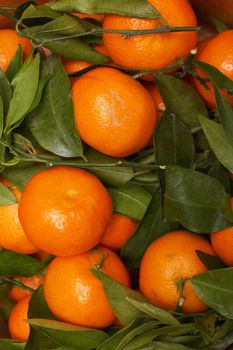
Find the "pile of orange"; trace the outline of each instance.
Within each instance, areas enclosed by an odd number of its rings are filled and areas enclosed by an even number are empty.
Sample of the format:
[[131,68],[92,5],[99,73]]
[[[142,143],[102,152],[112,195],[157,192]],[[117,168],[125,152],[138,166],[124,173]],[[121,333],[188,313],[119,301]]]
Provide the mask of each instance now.
[[[109,191],[97,176],[77,167],[65,166],[54,166],[33,175],[21,192],[5,179],[1,178],[1,183],[8,187],[15,196],[17,203],[0,207],[0,247],[17,253],[32,255],[41,261],[49,254],[55,255],[43,274],[30,277],[13,276],[12,282],[19,285],[11,288],[8,298],[15,303],[9,318],[9,333],[12,339],[26,341],[29,336],[29,324],[25,322],[32,293],[43,284],[45,299],[50,310],[57,320],[84,327],[102,329],[113,325],[116,320],[116,316],[106,297],[101,281],[90,270],[95,269],[111,277],[130,289],[132,284],[129,269],[121,259],[120,251],[137,230],[139,223],[135,218],[127,216],[115,210]],[[187,58],[198,47],[196,58],[212,65],[233,80],[233,30],[229,29],[206,40],[198,45],[197,31],[172,32],[132,36],[127,38],[120,34],[104,33],[103,44],[95,47],[109,57],[109,63],[104,66],[92,68],[90,62],[73,60],[61,59],[64,69],[70,75],[88,67],[91,69],[79,77],[72,77],[71,92],[74,111],[76,129],[85,145],[105,155],[119,159],[131,156],[153,145],[153,135],[166,108],[157,86],[152,82],[146,82],[144,77],[136,79],[123,68],[136,69],[138,73],[147,70],[162,70],[167,68],[169,73],[174,73],[169,68],[179,60]],[[175,311],[179,308],[185,313],[198,313],[206,311],[209,307],[196,295],[190,280],[192,276],[209,271],[197,255],[197,251],[220,257],[225,264],[233,267],[233,226],[205,237],[183,229],[166,233],[152,242],[147,248],[141,261],[138,281],[140,292],[153,304],[168,311]],[[164,19],[133,18],[109,14],[98,16],[75,14],[82,18],[90,18],[101,22],[104,30],[138,30],[151,29],[168,24],[175,27],[196,27],[198,23],[195,13],[188,0],[149,0],[149,3],[157,9]],[[0,15],[0,68],[6,72],[18,46],[22,46],[24,60],[29,56],[32,46],[28,39],[20,37],[9,21]],[[207,86],[202,85],[199,80],[193,79],[191,83],[210,109],[215,111],[216,105],[212,83],[207,82]],[[233,107],[233,99],[226,91],[222,92]],[[197,75],[202,78],[207,78],[203,72],[196,70]],[[14,1],[11,6],[15,6],[24,1]],[[6,2],[0,1],[0,7],[4,6]],[[26,286],[26,289],[20,289],[20,284]],[[151,80],[151,76],[146,76],[146,80]]]

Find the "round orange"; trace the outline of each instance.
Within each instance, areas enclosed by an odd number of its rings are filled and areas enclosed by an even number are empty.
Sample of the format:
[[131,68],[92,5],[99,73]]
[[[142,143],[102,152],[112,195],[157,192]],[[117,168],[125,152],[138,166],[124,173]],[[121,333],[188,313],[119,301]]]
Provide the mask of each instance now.
[[[214,66],[218,69],[229,78],[233,80],[233,65],[232,61],[233,51],[232,43],[233,37],[233,30],[227,30],[213,37],[197,56],[198,60],[202,61]],[[212,83],[207,83],[208,89],[197,80],[195,80],[194,83],[195,88],[211,109],[216,109],[216,104],[213,87]],[[222,91],[224,96],[230,103],[233,107],[233,98],[228,95],[226,91]],[[198,75],[202,78],[206,78],[205,74],[199,70],[197,70]]]
[[10,63],[18,48],[18,44],[22,46],[23,54],[24,59],[28,56],[32,48],[30,42],[27,38],[20,38],[17,34],[15,30],[11,29],[1,29],[0,32],[0,68],[4,71],[6,71]]
[[[35,276],[27,277],[19,277],[15,279],[20,282],[34,290],[35,290],[44,282],[44,278],[42,276],[34,275]],[[32,293],[29,291],[16,286],[13,286],[10,291],[9,295],[9,299],[15,302],[17,302],[23,299],[27,296],[30,296]]]
[[[19,221],[18,212],[18,203],[10,205],[4,206],[0,206],[0,246],[6,249],[11,250],[18,253],[25,254],[31,254],[37,252],[38,248],[36,247],[30,242],[25,234],[23,229]],[[12,185],[7,181],[5,179],[1,179],[0,182],[11,189],[15,196],[18,201],[22,194]]]
[[107,67],[101,67],[88,72],[74,82],[72,89],[73,101],[77,128],[83,140],[95,149],[105,154],[116,157],[125,157],[141,150],[146,146],[153,133],[157,118],[157,114],[151,97],[141,84],[126,74],[116,69]]
[[9,322],[8,324],[10,336],[13,339],[21,341],[26,342],[29,336],[29,325],[26,321],[28,318],[28,310],[29,306],[30,296],[27,296],[16,304],[12,310],[9,318]]
[[130,287],[130,280],[128,272],[126,268],[118,256],[109,249],[103,247],[99,247],[83,254],[70,257],[57,257],[50,263],[45,277],[44,290],[45,299],[51,311],[59,320],[86,327],[97,328],[103,328],[107,327],[113,323],[115,316],[107,300],[107,298],[103,289],[102,282],[95,277],[89,269],[95,268],[102,260],[106,253],[107,256],[102,265],[102,272],[110,276],[114,279],[126,286]]
[[[179,296],[177,286],[177,280],[182,279],[189,278],[200,273],[206,272],[207,268],[201,261],[197,255],[195,250],[199,250],[208,254],[215,255],[210,243],[205,239],[200,236],[184,230],[180,230],[167,233],[154,241],[147,249],[142,260],[140,270],[140,289],[145,296],[154,304],[163,309],[175,311],[179,300]],[[193,313],[205,311],[209,308],[203,303],[195,293],[192,287],[191,280],[186,280],[183,291],[184,301],[182,307],[183,312]]]
[[85,61],[75,60],[70,60],[63,58],[62,61],[65,71],[69,74],[71,74],[79,71],[86,68],[91,65],[91,64]]
[[112,204],[110,195],[97,177],[83,170],[70,167],[61,166],[48,169],[38,173],[31,178],[24,189],[19,205],[19,218],[27,236],[37,247],[51,254],[62,256],[68,256],[84,252],[92,248],[99,243],[112,214]]
[[103,236],[100,243],[106,247],[107,247],[113,250],[119,250],[124,246],[127,241],[133,234],[137,226],[137,222],[133,219],[127,216],[123,215],[119,213],[114,213],[111,218]]
[[[105,46],[109,55],[116,64],[128,68],[139,68],[160,69],[172,64],[178,59],[188,56],[191,50],[195,48],[197,39],[197,32],[184,32],[138,35],[126,38],[123,34],[113,34],[105,33],[103,36]],[[148,0],[154,6],[171,26],[196,26],[197,22],[195,14],[187,0]],[[162,20],[150,19],[134,18],[112,15],[105,15],[103,23],[103,29],[108,30],[138,30],[153,29],[160,25],[166,25]]]

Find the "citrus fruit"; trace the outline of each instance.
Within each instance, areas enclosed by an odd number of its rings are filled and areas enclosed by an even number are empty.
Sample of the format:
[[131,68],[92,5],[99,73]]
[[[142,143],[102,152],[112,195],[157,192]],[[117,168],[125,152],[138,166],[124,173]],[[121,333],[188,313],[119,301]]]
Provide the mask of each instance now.
[[[27,277],[21,277],[15,278],[15,280],[20,282],[26,286],[31,288],[31,289],[35,290],[44,282],[44,278],[43,277],[38,275],[33,275],[35,276]],[[10,291],[9,295],[9,299],[15,302],[17,302],[23,299],[27,296],[29,296],[33,293],[29,291],[16,286],[13,286]]]
[[86,68],[91,65],[91,64],[85,61],[76,60],[72,60],[64,59],[63,57],[62,61],[65,71],[69,74],[71,74],[79,71],[85,68]]
[[113,250],[120,250],[125,244],[130,237],[131,237],[135,230],[137,225],[137,222],[133,219],[127,216],[123,215],[119,213],[114,213],[111,218],[108,224],[100,243],[106,247],[107,247]]
[[[205,239],[200,236],[184,230],[180,230],[167,233],[154,241],[147,249],[142,260],[140,270],[140,289],[145,296],[154,304],[163,309],[175,311],[178,305],[179,297],[177,281],[180,279],[185,279],[197,274],[208,271],[206,267],[197,256],[196,249],[208,254],[215,255],[210,243]],[[203,303],[195,293],[192,287],[191,281],[187,280],[184,284],[183,294],[184,300],[181,311],[191,313],[204,311],[209,308]]]
[[38,248],[52,254],[62,256],[68,256],[84,252],[94,247],[101,239],[107,224],[112,214],[112,204],[110,195],[100,181],[93,175],[83,170],[70,167],[61,166],[48,169],[40,172],[33,176],[26,185],[19,204],[19,218],[27,236]]
[[[191,50],[195,48],[197,39],[197,32],[193,31],[161,33],[138,35],[127,37],[121,34],[115,34],[103,33],[104,44],[111,59],[118,65],[129,68],[141,68],[160,69],[173,64],[176,60],[188,56]],[[161,19],[150,19],[134,18],[112,15],[105,15],[103,23],[103,29],[108,30],[136,30],[155,29],[157,26],[166,25],[166,21],[171,26],[177,27],[182,26],[197,26],[195,14],[187,0],[149,0],[150,4],[157,9],[165,21]]]
[[28,56],[31,50],[31,46],[30,41],[26,38],[20,38],[17,34],[15,30],[11,29],[1,29],[0,32],[0,68],[4,71],[6,71],[10,63],[18,48],[18,44],[22,46],[23,54],[24,59]]
[[[59,320],[86,327],[97,328],[104,328],[112,324],[115,318],[114,314],[108,302],[102,286],[102,282],[95,277],[90,270],[102,262],[102,272],[110,276],[114,279],[126,286],[130,287],[130,280],[128,272],[126,268],[118,256],[109,249],[103,247],[99,247],[88,252],[70,257],[57,257],[50,263],[45,277],[44,290],[45,299],[51,311]],[[104,263],[103,259],[106,253]]]
[[[38,248],[33,245],[28,239],[24,232],[19,220],[18,213],[18,203],[4,206],[0,206],[0,246],[6,249],[11,250],[18,253],[25,254],[31,254],[37,252]],[[4,179],[0,179],[1,183],[11,189],[15,196],[18,201],[22,194],[12,185]]]
[[10,315],[8,325],[11,338],[17,340],[25,342],[28,339],[29,335],[29,325],[26,321],[28,318],[28,310],[30,298],[30,296],[27,296],[16,304],[13,308]]
[[152,135],[157,118],[157,114],[151,97],[142,85],[126,74],[116,69],[107,67],[100,67],[88,72],[74,82],[72,89],[73,101],[77,128],[83,140],[95,149],[105,154],[116,157],[123,157],[128,156],[144,148]]

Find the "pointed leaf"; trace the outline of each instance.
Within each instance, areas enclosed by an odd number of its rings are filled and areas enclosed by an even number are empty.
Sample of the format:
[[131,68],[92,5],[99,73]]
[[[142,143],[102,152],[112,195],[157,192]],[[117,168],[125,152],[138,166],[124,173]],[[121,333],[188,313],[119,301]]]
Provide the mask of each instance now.
[[217,104],[217,108],[220,118],[221,123],[223,126],[226,132],[233,138],[233,110],[230,104],[224,97],[221,93],[217,86],[214,85],[215,96]]
[[226,267],[226,266],[221,259],[216,256],[210,255],[206,253],[199,250],[196,250],[196,254],[197,254],[199,258],[203,263],[209,270],[213,270],[222,268]]
[[12,205],[17,203],[17,200],[15,196],[10,189],[1,183],[0,184],[0,204],[1,206],[5,206]]
[[12,95],[12,92],[10,83],[7,78],[3,71],[0,68],[0,95],[2,99],[4,108],[4,113],[5,115],[8,111]]
[[2,136],[2,134],[4,126],[4,110],[3,101],[0,95],[0,139]]
[[9,81],[12,81],[15,76],[22,66],[23,64],[23,54],[21,45],[19,45],[17,50],[7,69],[6,74],[7,77]]

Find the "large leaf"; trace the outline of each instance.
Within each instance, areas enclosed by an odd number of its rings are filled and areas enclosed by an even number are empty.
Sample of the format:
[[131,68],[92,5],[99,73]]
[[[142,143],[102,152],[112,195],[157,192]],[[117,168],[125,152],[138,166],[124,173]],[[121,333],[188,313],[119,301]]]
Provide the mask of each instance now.
[[129,239],[123,248],[121,252],[122,257],[125,259],[130,266],[137,267],[139,266],[143,255],[146,249],[153,240],[165,233],[173,230],[177,228],[178,225],[169,223],[165,218],[163,218],[161,202],[161,191],[158,187],[155,193],[153,196],[145,214],[142,220],[138,226],[136,231],[133,236]]
[[51,2],[47,4],[54,10],[64,12],[79,12],[89,14],[114,14],[123,16],[127,16],[145,18],[161,18],[161,17],[157,10],[146,0],[134,0],[133,2],[122,0],[100,0],[102,1],[94,0],[56,0]]
[[64,157],[77,157],[82,155],[82,147],[80,139],[75,127],[73,106],[70,94],[70,90],[69,81],[67,76],[60,61],[57,57],[52,56],[43,60],[42,69],[42,77],[49,75],[52,76],[45,88],[41,102],[37,108],[32,112],[28,122],[30,130],[35,138],[42,147],[54,153]]
[[208,119],[201,115],[198,116],[202,128],[205,134],[210,146],[212,150],[215,154],[221,164],[225,166],[226,168],[232,172],[233,172],[233,156],[232,158],[233,150],[233,138],[230,137],[228,133],[224,130],[223,126],[213,121]]
[[151,194],[145,190],[142,186],[138,185],[130,184],[130,183],[124,186],[116,188],[108,188],[112,198],[114,211],[121,213],[121,214],[129,216],[137,220],[142,219],[146,211],[151,199]]
[[[170,166],[165,170],[166,186],[166,190],[164,196],[164,215],[171,221],[176,221],[189,230],[200,233],[207,233],[219,230],[225,227],[232,225],[233,220],[230,203],[229,195],[226,193],[222,184],[215,179],[199,172],[174,166]],[[230,224],[228,220],[232,222]]]
[[17,203],[17,202],[16,198],[10,189],[1,183],[0,184],[0,205],[2,206],[6,206],[11,205]]
[[192,285],[194,289],[197,294],[204,302],[222,315],[233,320],[233,268],[225,268],[211,271],[198,275],[192,277]]
[[0,68],[0,95],[2,99],[4,108],[4,113],[5,115],[8,111],[12,95],[12,92],[10,83],[7,78],[3,71]]
[[198,114],[208,115],[207,110],[204,103],[200,97],[190,85],[182,80],[177,78],[170,75],[158,75],[156,79],[157,84],[163,99],[168,110],[176,115],[178,119],[182,122],[189,128],[191,132],[198,130],[199,126],[199,122],[197,118]]
[[1,251],[0,249],[0,276],[10,276],[14,275],[19,276],[31,276],[37,273],[42,269],[44,265],[42,263],[27,255],[20,254],[10,251],[2,249]]

